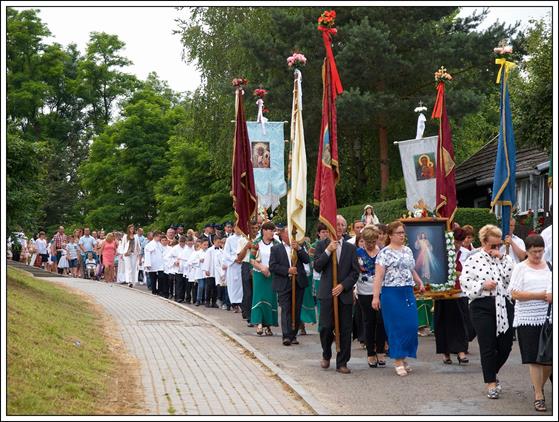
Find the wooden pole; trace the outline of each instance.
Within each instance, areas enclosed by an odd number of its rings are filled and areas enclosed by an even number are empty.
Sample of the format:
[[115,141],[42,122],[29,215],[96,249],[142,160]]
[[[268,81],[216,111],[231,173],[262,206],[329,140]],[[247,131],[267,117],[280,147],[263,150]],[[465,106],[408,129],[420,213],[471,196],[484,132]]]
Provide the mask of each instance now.
[[[291,313],[292,315],[292,330],[297,330],[296,323],[296,282],[297,274],[291,275],[292,299]],[[297,260],[298,258],[296,249],[292,249],[292,253],[291,264],[292,268],[297,266]],[[297,231],[294,225],[292,231],[292,239],[296,241],[296,235]]]
[[[338,354],[340,350],[340,328],[339,319],[338,300],[338,296],[333,296],[334,321],[336,350]],[[332,255],[332,277],[333,289],[338,285],[337,274],[337,250],[335,250]],[[335,235],[332,239],[336,239]]]

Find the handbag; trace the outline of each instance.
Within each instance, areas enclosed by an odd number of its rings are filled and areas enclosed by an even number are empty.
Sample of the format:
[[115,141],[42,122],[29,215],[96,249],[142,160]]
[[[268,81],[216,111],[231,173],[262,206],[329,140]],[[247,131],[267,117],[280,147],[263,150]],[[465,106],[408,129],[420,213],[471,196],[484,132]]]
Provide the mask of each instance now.
[[549,304],[546,319],[542,327],[540,334],[538,346],[538,353],[536,358],[536,362],[542,364],[552,364],[553,354],[553,342],[552,333],[553,335],[552,323],[550,319],[551,304]]

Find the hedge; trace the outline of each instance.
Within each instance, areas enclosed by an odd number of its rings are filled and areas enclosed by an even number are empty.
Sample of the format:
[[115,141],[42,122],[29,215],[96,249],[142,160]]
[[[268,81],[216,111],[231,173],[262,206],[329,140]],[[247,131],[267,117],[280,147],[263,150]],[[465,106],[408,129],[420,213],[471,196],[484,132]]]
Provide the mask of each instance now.
[[[499,225],[495,215],[486,208],[462,208],[458,207],[454,220],[462,226],[467,224],[472,225],[477,235],[480,228],[487,224]],[[406,202],[406,198],[402,198],[383,202],[372,203],[376,214],[381,222],[387,224],[402,217],[403,214],[407,213]],[[348,226],[352,224],[354,220],[361,217],[364,207],[368,204],[360,204],[338,209],[338,213],[344,216],[348,222]],[[479,246],[477,236],[474,244]]]

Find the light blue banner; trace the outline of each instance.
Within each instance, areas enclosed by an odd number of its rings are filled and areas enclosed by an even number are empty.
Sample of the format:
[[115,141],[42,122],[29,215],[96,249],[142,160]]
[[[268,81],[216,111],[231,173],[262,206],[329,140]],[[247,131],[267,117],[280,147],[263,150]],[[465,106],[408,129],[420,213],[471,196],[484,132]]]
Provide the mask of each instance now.
[[259,207],[267,208],[271,207],[273,211],[279,204],[280,198],[286,195],[287,187],[285,179],[284,164],[284,146],[285,142],[284,133],[284,122],[266,122],[263,129],[262,123],[256,122],[247,122],[248,135],[251,145],[251,152],[254,174],[254,178]]

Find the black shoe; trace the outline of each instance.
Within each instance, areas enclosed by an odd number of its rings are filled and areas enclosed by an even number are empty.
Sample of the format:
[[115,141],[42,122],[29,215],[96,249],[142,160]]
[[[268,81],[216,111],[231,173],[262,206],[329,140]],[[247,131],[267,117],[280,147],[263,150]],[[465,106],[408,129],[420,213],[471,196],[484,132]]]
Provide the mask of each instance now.
[[253,324],[249,322],[247,323],[247,327],[254,327],[254,324]]
[[291,339],[291,344],[295,344],[295,345],[299,344],[298,340],[296,338],[292,338],[294,339]]
[[196,306],[200,306],[200,302],[196,302],[195,305]]
[[284,339],[282,343],[285,346],[290,346],[292,344],[291,340],[287,339]]
[[211,308],[219,308],[219,306],[215,303],[214,302],[211,306]]
[[[377,368],[378,366],[379,360],[378,362],[378,357],[374,356],[375,360],[374,362],[369,361],[369,359],[367,359],[368,366],[371,368]],[[372,355],[371,357],[373,357]]]
[[129,283],[129,287],[132,288],[133,287],[133,283]]
[[458,357],[458,361],[459,365],[465,364],[469,364],[469,359],[467,358],[462,358]]

